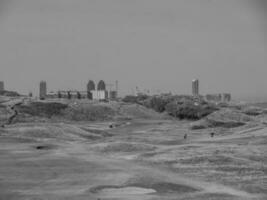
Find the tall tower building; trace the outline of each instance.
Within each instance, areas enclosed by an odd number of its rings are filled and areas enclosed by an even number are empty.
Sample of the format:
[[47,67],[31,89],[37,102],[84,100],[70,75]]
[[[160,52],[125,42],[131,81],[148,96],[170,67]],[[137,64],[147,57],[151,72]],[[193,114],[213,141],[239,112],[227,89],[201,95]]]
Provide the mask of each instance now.
[[87,97],[88,99],[92,99],[92,91],[96,90],[95,89],[95,85],[94,81],[90,80],[89,81],[87,85]]
[[0,91],[3,91],[4,89],[4,82],[2,81],[0,81]]
[[45,81],[41,81],[40,84],[39,96],[41,100],[44,100],[46,98],[47,94],[47,89],[46,82]]
[[193,96],[198,96],[199,94],[199,80],[198,79],[194,79],[193,81],[192,79],[192,92]]
[[106,89],[106,85],[104,81],[102,80],[100,80],[97,86],[97,90],[100,91],[105,91]]
[[88,92],[94,90],[95,90],[95,85],[94,81],[90,80],[89,81],[87,85],[87,90]]

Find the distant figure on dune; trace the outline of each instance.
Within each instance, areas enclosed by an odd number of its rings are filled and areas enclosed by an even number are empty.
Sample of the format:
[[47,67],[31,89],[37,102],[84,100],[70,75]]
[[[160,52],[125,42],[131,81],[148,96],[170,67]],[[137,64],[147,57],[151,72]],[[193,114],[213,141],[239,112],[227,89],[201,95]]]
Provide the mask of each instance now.
[[212,137],[214,137],[215,133],[213,132],[211,132],[210,135]]
[[187,139],[187,134],[184,134],[184,139]]

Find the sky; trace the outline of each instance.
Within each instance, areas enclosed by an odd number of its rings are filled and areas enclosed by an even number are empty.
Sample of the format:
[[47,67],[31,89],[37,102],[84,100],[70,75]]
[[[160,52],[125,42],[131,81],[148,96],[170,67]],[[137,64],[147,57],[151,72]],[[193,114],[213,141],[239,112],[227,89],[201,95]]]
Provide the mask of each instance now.
[[159,92],[171,92],[175,94],[191,94],[191,80],[195,78],[200,80],[200,94],[227,92],[231,92],[234,99],[267,101],[267,63],[266,16],[267,9],[266,0],[101,0],[0,0],[0,80],[4,80],[6,89],[13,90],[26,94],[32,92],[38,96],[38,85],[41,80],[47,81],[48,91],[55,91],[62,89],[70,89],[85,90],[88,79],[97,82],[102,79],[110,85],[119,80],[119,91],[121,95],[130,94],[137,85],[140,90],[149,89],[152,93]]

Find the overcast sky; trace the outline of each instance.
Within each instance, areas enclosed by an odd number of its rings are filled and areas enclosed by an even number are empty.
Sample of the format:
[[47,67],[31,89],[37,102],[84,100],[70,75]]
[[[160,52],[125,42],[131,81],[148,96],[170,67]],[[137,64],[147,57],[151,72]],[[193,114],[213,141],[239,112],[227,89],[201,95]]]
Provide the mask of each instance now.
[[38,95],[38,85],[40,80],[47,80],[49,90],[68,89],[75,89],[84,90],[89,79],[97,81],[102,79],[109,83],[113,83],[118,80],[121,93],[126,94],[137,86],[141,89],[149,89],[154,92],[158,90],[180,94],[191,94],[191,80],[197,77],[200,81],[200,89],[201,93],[231,92],[234,98],[267,100],[267,69],[266,10],[265,0],[0,0],[0,80],[4,80],[6,89],[15,90],[26,94],[31,91]]

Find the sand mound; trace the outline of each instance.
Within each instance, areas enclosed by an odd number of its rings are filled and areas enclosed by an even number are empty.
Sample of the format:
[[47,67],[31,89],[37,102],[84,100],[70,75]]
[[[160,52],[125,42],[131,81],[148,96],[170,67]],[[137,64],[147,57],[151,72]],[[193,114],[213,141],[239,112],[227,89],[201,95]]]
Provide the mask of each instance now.
[[65,119],[66,118],[70,120],[79,121],[98,121],[111,120],[115,114],[116,112],[111,106],[105,103],[86,103],[82,104],[76,104],[70,105],[67,109],[63,111],[63,115]]
[[97,146],[96,149],[97,150],[104,153],[121,152],[128,152],[126,153],[133,152],[138,152],[147,151],[151,151],[156,149],[156,147],[152,146],[152,145],[136,143],[127,143],[117,142],[115,143],[105,144],[101,144],[101,146]]
[[14,126],[6,128],[4,133],[10,137],[29,139],[37,140],[56,139],[72,141],[75,140],[93,140],[100,139],[107,136],[105,136],[88,131],[86,131],[78,127],[73,125],[63,124],[50,124],[45,123],[41,124],[37,124],[34,126],[31,124],[24,124],[23,127],[20,123],[19,127]]
[[79,121],[81,120],[86,121],[99,121],[119,119],[136,119],[134,118],[143,119],[161,119],[165,116],[164,115],[156,112],[143,106],[135,104],[130,104],[119,102],[111,102],[107,103],[101,102],[91,102],[86,103],[79,103],[70,105],[69,108],[64,111],[64,115],[67,119]]
[[56,115],[60,115],[62,110],[66,109],[68,105],[56,102],[31,102],[29,103],[18,106],[17,107],[18,112],[21,114],[26,114],[34,116],[38,116],[51,118],[52,116]]
[[137,104],[133,104],[121,103],[120,102],[118,110],[120,114],[121,115],[127,118],[131,118],[148,119],[162,119],[165,117],[167,117],[163,114],[161,114],[151,109],[149,109],[143,106]]
[[243,107],[242,111],[244,114],[254,116],[260,115],[264,113],[264,109],[263,109],[259,107],[253,106],[249,106],[244,108]]
[[[153,110],[140,105],[120,102],[101,102],[80,100],[74,101],[30,101],[28,102],[22,101],[21,104],[16,106],[16,110],[18,111],[18,115],[14,122],[28,122],[33,121],[38,122],[48,122],[52,120],[66,121],[111,121],[121,119],[160,119],[167,118],[166,114],[160,114]],[[7,106],[2,103],[0,107],[0,121],[8,118],[6,111],[5,111]]]
[[217,111],[209,115],[205,118],[196,122],[192,123],[191,128],[192,129],[200,129],[216,127],[232,128],[242,126],[251,121],[253,121],[253,119],[249,116],[239,111],[230,109],[224,109]]

